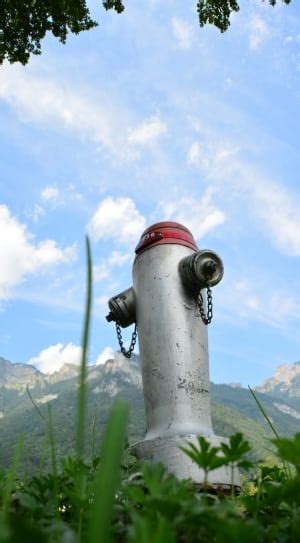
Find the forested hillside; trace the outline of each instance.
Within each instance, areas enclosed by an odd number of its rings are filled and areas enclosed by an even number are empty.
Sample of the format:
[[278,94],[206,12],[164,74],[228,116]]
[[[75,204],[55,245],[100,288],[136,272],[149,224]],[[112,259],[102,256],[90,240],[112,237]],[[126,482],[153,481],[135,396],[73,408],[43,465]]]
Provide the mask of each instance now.
[[[47,461],[48,456],[47,409],[51,405],[58,452],[61,456],[70,454],[74,451],[75,437],[77,377],[77,366],[66,365],[61,371],[47,377],[33,368],[29,368],[5,361],[5,372],[1,372],[0,393],[0,464],[6,467],[10,462],[14,445],[19,434],[24,433],[26,454],[22,462],[30,470],[39,468],[40,464]],[[129,441],[133,442],[144,437],[145,429],[145,419],[141,380],[138,357],[134,357],[129,363],[117,352],[115,360],[107,361],[105,365],[89,367],[87,384],[87,406],[88,412],[86,433],[87,437],[86,454],[91,454],[92,433],[96,433],[96,443],[100,442],[101,436],[108,414],[109,409],[115,399],[120,398],[127,400],[130,406]],[[236,386],[211,384],[212,411],[215,434],[228,436],[237,431],[242,431],[251,444],[255,459],[270,457],[272,453],[272,447],[269,442],[270,430],[259,410],[249,390]],[[284,436],[294,435],[300,428],[300,412],[296,408],[296,399],[288,397],[280,400],[269,393],[256,393],[280,434]],[[29,394],[26,387],[28,383]]]

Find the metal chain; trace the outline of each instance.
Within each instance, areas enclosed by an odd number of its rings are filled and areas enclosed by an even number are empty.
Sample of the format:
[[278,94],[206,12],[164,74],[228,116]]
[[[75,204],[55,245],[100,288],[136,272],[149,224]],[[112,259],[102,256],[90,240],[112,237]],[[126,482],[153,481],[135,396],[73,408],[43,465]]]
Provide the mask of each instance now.
[[209,286],[207,289],[207,314],[205,314],[204,307],[204,303],[202,295],[201,290],[197,299],[197,302],[200,313],[201,318],[204,324],[207,325],[211,323],[213,316],[213,311],[212,292]]
[[136,342],[137,338],[137,325],[135,324],[134,330],[132,334],[132,337],[130,345],[128,350],[125,349],[122,337],[122,333],[120,324],[116,321],[116,331],[120,349],[123,355],[127,358],[131,358]]

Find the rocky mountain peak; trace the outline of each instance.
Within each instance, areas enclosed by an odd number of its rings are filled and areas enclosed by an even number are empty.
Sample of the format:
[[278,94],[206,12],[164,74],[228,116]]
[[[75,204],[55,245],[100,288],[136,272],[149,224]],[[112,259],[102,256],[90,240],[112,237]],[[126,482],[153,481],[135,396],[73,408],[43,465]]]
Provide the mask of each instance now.
[[[78,377],[79,366],[77,365],[66,363],[57,371],[51,374],[44,374],[31,365],[19,363],[13,363],[0,357],[0,387],[4,387],[14,389],[25,389],[27,385],[31,388],[39,384],[53,384]],[[113,358],[106,361],[104,365],[97,365],[88,366],[87,370],[88,374],[88,381],[97,378],[102,374],[108,377],[119,374],[125,381],[130,382],[141,388],[141,373],[139,367],[139,357],[133,354],[131,359],[127,359],[120,352],[116,352]]]
[[280,382],[285,383],[290,385],[292,381],[296,376],[300,375],[300,362],[297,362],[291,365],[287,364],[283,364],[277,367],[274,374],[274,379],[278,382]]
[[73,364],[65,363],[60,369],[52,374],[46,376],[46,378],[47,382],[52,383],[56,383],[64,380],[71,379],[78,376],[79,368],[80,366]]
[[271,393],[275,395],[282,395],[284,394],[292,398],[300,398],[300,362],[296,362],[293,364],[283,364],[277,367],[272,377],[268,379],[261,385],[255,388],[257,391],[265,393]]
[[0,358],[0,387],[11,388],[22,388],[44,382],[44,378],[42,373],[34,367],[27,364],[16,363],[12,363],[4,358]]
[[106,361],[104,365],[104,374],[109,374],[122,373],[125,378],[140,388],[141,388],[142,384],[141,371],[140,372],[139,357],[133,354],[130,359],[126,358],[121,352],[116,352],[113,359]]

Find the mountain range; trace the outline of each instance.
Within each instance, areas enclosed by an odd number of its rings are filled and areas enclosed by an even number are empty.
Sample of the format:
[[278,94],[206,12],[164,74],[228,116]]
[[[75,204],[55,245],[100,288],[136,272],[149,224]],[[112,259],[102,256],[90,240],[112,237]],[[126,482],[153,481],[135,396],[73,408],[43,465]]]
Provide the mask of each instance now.
[[[66,363],[58,372],[48,375],[42,373],[34,367],[26,364],[14,364],[0,357],[0,466],[6,467],[10,463],[17,437],[22,432],[25,440],[22,464],[30,470],[40,468],[43,463],[47,464],[48,452],[48,434],[47,430],[48,406],[51,406],[55,438],[58,455],[73,454],[75,441],[76,402],[78,374],[78,366]],[[98,445],[111,405],[116,398],[124,398],[130,405],[130,419],[128,431],[129,441],[136,441],[143,438],[145,431],[145,422],[141,375],[138,356],[134,355],[130,360],[124,358],[121,353],[115,353],[114,359],[107,360],[106,364],[88,366],[87,383],[86,455],[91,454],[91,443],[95,441]],[[213,423],[216,434],[226,436],[238,431],[242,431],[253,447],[253,458],[258,459],[274,457],[270,440],[272,434],[249,390],[234,384],[211,384],[211,392]],[[280,435],[285,436],[292,435],[300,430],[300,362],[279,366],[273,375],[254,391]]]

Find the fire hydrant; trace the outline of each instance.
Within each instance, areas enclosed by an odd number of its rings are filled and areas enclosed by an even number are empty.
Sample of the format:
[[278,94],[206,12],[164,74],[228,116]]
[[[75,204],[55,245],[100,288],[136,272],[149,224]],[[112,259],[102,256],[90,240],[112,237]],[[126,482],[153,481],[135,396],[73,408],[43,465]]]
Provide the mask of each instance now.
[[[130,357],[136,340],[137,326],[143,386],[147,429],[144,440],[134,446],[139,457],[164,464],[168,470],[181,479],[190,477],[195,483],[202,484],[205,475],[181,449],[188,441],[197,445],[197,436],[204,436],[212,446],[219,446],[221,442],[227,442],[226,438],[215,435],[212,427],[209,384],[208,343],[207,325],[212,319],[212,305],[211,288],[221,280],[223,275],[223,265],[219,255],[209,250],[199,251],[191,232],[186,227],[174,222],[160,222],[146,229],[135,250],[136,256],[133,266],[133,286],[109,300],[110,314],[106,317],[108,321],[115,321],[121,350],[125,356]],[[232,482],[232,475],[226,467],[221,467],[209,473],[209,483],[214,486],[228,487]],[[126,351],[122,342],[121,327],[125,327],[136,324],[130,348]],[[233,483],[239,487],[239,475],[236,470]],[[206,302],[203,295],[206,288],[208,293]]]

